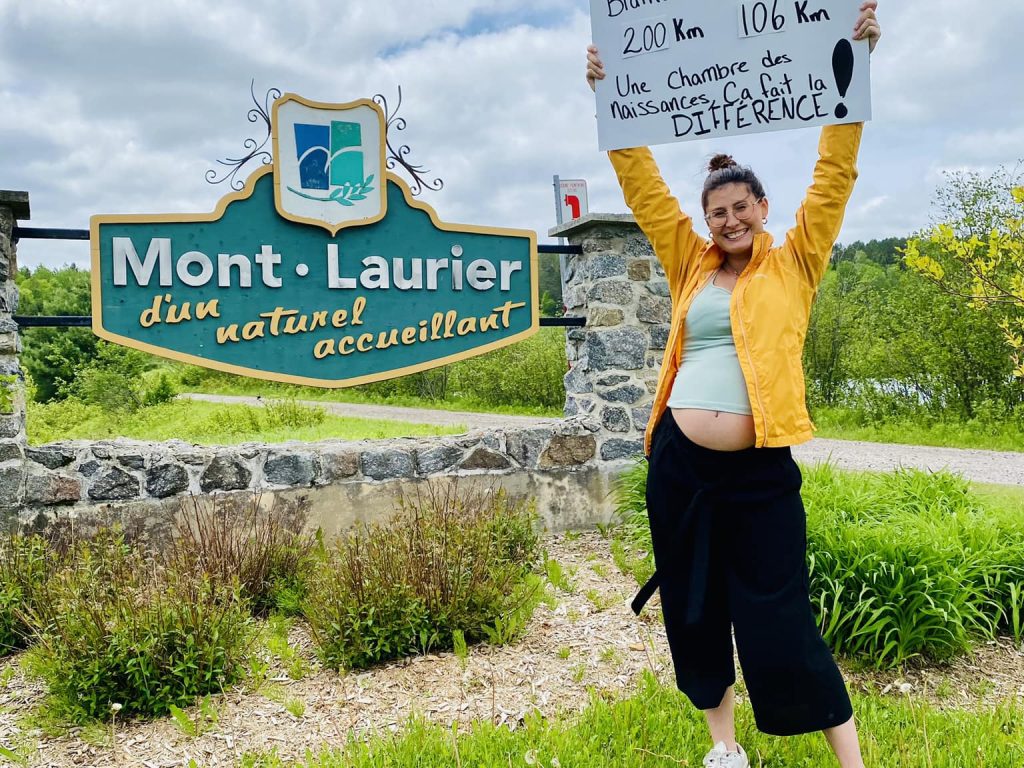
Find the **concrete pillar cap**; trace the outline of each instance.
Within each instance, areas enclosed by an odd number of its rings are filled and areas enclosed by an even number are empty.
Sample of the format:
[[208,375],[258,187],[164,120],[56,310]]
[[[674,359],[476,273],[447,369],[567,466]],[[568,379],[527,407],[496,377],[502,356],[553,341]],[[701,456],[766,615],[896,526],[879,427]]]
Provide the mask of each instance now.
[[552,228],[548,231],[548,235],[554,237],[572,237],[577,236],[588,230],[598,226],[613,224],[637,227],[635,217],[631,214],[589,213],[572,221]]
[[22,191],[18,191],[0,190],[0,207],[4,207],[9,208],[12,212],[15,220],[30,220],[30,215],[29,196],[28,192]]

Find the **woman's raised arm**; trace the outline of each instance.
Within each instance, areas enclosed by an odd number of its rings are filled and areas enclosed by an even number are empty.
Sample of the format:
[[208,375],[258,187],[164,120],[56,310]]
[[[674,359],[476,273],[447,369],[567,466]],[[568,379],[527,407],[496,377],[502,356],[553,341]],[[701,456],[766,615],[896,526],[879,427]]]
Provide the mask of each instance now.
[[[851,124],[826,126],[822,129],[819,144],[819,158],[815,166],[812,183],[796,217],[796,225],[786,234],[785,247],[791,254],[809,284],[816,287],[827,267],[833,246],[838,236],[857,175],[856,163],[864,123]],[[873,51],[882,33],[876,16],[877,0],[864,0],[854,27],[853,40],[869,40],[869,52]]]
[[[627,204],[633,213],[638,224],[653,246],[656,255],[665,270],[672,294],[682,282],[687,268],[706,247],[707,241],[694,231],[692,218],[684,213],[662,177],[651,152],[646,146],[612,151],[608,153]],[[597,81],[605,78],[605,73],[596,47],[592,45],[587,48],[587,82],[593,90]]]

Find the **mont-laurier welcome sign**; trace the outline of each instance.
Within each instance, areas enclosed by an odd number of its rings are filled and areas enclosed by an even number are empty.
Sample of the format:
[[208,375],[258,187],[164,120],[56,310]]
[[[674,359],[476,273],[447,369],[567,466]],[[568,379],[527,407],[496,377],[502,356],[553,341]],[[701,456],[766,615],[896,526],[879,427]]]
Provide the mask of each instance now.
[[443,223],[430,207],[414,199],[407,183],[385,169],[386,125],[383,109],[371,100],[326,105],[287,93],[275,101],[271,112],[272,163],[251,174],[241,191],[223,197],[211,215],[99,215],[91,218],[93,331],[102,338],[176,360],[253,377],[327,387],[351,386],[426,369],[508,345],[535,333],[539,326],[535,232]]

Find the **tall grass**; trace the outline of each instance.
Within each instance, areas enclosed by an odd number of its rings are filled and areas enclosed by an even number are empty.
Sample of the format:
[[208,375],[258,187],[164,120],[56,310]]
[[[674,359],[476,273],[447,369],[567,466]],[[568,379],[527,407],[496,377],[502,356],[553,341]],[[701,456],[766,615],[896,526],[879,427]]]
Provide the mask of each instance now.
[[0,541],[0,656],[4,656],[27,646],[31,639],[31,629],[26,620],[26,613],[31,612],[42,595],[48,582],[62,562],[64,553],[51,540],[37,535],[23,536],[10,534]]
[[[914,661],[943,661],[968,651],[974,642],[1004,634],[1024,639],[1024,504],[1009,501],[1000,504],[974,493],[966,481],[950,474],[904,470],[883,474],[843,473],[826,464],[804,470],[803,496],[807,512],[811,596],[823,635],[834,651],[883,669]],[[651,566],[650,541],[642,490],[646,481],[646,463],[640,463],[619,479],[618,506],[624,523],[617,534],[624,570],[636,573],[641,565]]]
[[[948,418],[938,419],[926,413],[912,413],[879,419],[863,409],[845,407],[816,407],[812,414],[819,437],[887,443],[895,443],[1018,452],[1024,450],[1024,420],[1008,418],[998,415],[983,415],[967,420]],[[1024,408],[1019,408],[1019,413],[1024,415]]]
[[307,518],[306,508],[301,505],[288,506],[277,498],[270,501],[267,509],[263,509],[260,494],[239,502],[228,496],[184,500],[175,522],[174,535],[165,557],[168,568],[179,573],[204,573],[211,583],[229,590],[238,588],[256,615],[268,615],[273,609],[288,614],[298,613],[300,603],[305,597],[309,579],[317,560],[316,537],[303,531]]

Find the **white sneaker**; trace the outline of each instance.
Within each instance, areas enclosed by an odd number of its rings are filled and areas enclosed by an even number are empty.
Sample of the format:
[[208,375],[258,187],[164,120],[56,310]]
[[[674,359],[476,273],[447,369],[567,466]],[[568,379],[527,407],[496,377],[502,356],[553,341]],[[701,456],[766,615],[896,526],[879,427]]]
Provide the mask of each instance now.
[[745,753],[741,746],[737,744],[738,752],[733,752],[727,751],[726,746],[724,742],[718,742],[712,750],[706,754],[703,760],[703,765],[707,768],[749,768],[749,762]]

